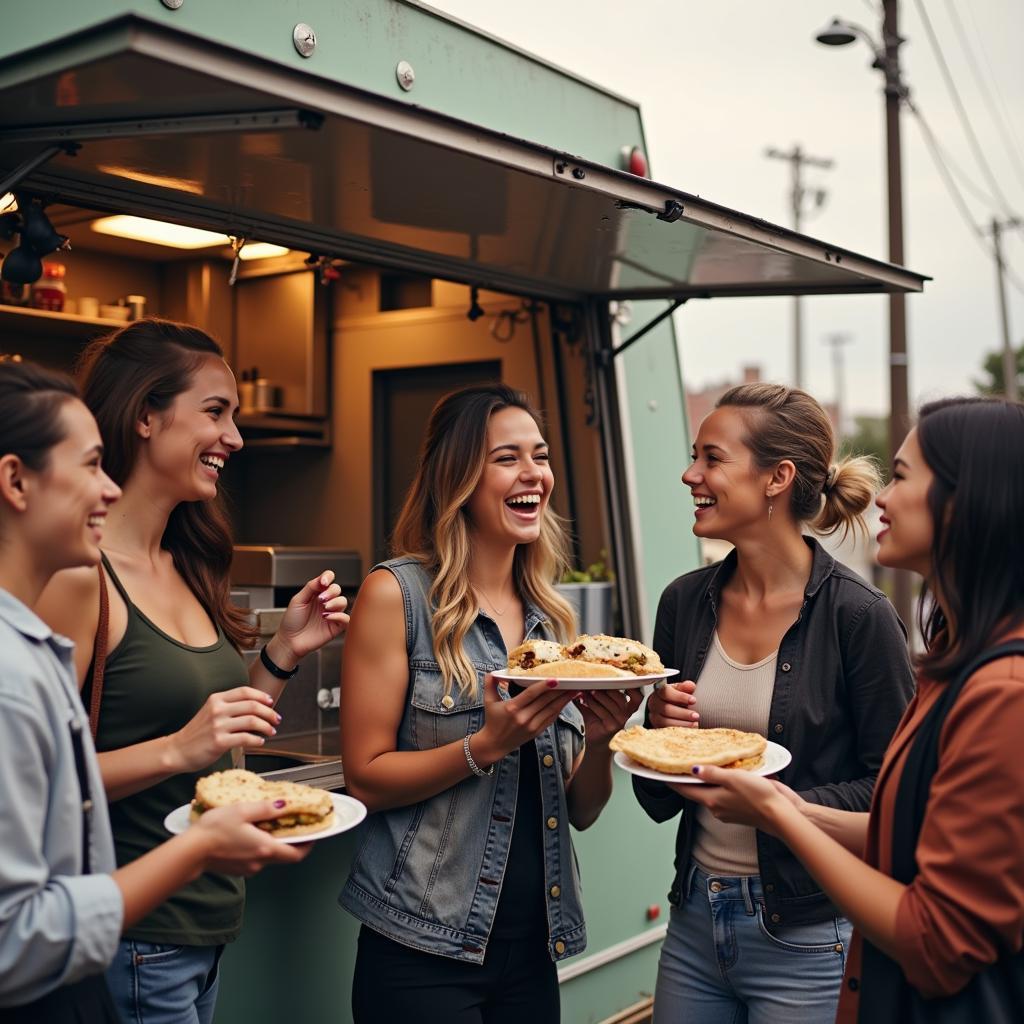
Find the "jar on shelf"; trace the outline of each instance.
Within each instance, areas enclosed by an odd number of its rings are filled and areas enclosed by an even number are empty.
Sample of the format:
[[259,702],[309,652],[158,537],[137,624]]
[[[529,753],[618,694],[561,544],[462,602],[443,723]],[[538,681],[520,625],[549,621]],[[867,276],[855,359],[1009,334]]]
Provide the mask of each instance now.
[[65,264],[49,261],[45,261],[43,265],[42,275],[32,287],[31,303],[33,307],[54,312],[63,312],[67,290],[64,280],[66,269]]

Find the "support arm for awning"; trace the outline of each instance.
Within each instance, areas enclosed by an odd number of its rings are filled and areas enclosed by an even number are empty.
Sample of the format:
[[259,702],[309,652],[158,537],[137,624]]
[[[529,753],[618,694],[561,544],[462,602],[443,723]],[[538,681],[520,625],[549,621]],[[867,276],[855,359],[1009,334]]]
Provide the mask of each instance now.
[[620,355],[670,316],[689,299],[685,297],[673,300],[668,308],[657,315],[643,327],[632,335],[625,341],[609,351],[602,352],[604,365],[609,365],[610,361]]
[[73,155],[79,147],[74,144],[64,143],[60,145],[51,145],[23,162],[16,167],[5,177],[0,182],[0,196],[12,191],[26,176],[43,165],[52,158],[61,152]]

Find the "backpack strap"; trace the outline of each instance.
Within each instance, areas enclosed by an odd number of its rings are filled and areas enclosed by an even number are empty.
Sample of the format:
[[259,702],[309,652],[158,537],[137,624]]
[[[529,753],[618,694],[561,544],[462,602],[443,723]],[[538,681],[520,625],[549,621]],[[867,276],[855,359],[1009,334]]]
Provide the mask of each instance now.
[[932,780],[938,768],[940,735],[947,716],[970,677],[989,662],[1016,655],[1024,656],[1024,640],[1015,640],[994,647],[982,653],[947,687],[926,716],[909,751],[900,780],[895,803],[892,845],[892,876],[905,885],[910,884],[918,872],[916,850],[925,814]]
[[105,575],[102,560],[97,566],[100,588],[99,618],[95,635],[93,657],[90,675],[91,683],[88,704],[90,731],[95,742],[97,736],[109,635],[109,600]]

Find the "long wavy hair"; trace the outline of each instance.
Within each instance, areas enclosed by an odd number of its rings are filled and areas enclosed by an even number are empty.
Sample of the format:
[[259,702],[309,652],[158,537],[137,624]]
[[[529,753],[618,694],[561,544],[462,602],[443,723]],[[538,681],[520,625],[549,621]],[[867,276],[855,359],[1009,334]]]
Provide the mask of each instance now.
[[[177,396],[189,388],[194,374],[206,356],[224,357],[221,347],[201,329],[184,324],[147,317],[92,342],[84,352],[78,367],[82,397],[97,421],[104,444],[104,470],[122,488],[133,471],[141,442],[136,425],[145,412],[166,412]],[[221,493],[211,501],[180,502],[171,513],[160,544],[171,554],[175,567],[212,619],[236,649],[251,645],[255,633],[247,623],[245,613],[231,604],[229,575],[233,552],[232,535]]]
[[[1024,451],[1024,405],[987,398],[954,398],[927,404],[921,409],[916,433],[923,457],[935,477],[927,496],[933,527],[930,573],[919,608],[919,621],[927,646],[917,665],[930,678],[944,682],[955,678],[1002,634],[1024,623]],[[927,590],[932,589],[937,600],[927,601]]]
[[867,456],[848,456],[835,463],[835,439],[831,422],[819,402],[804,390],[765,382],[756,382],[732,387],[718,401],[715,406],[742,408],[749,429],[745,441],[759,470],[771,469],[783,460],[791,460],[797,468],[791,495],[791,510],[797,522],[807,522],[816,533],[830,535],[842,529],[844,539],[851,530],[866,536],[867,528],[864,516],[880,486],[880,472],[876,462]]
[[[479,685],[476,670],[464,651],[463,641],[477,616],[478,606],[467,573],[471,551],[470,522],[465,507],[481,477],[485,465],[487,430],[492,415],[506,408],[522,408],[542,428],[542,420],[523,393],[502,384],[487,384],[467,387],[444,396],[433,409],[420,453],[418,471],[411,485],[391,538],[393,555],[416,558],[434,578],[430,591],[434,649],[447,693],[456,684],[462,694],[477,694]],[[563,521],[550,507],[544,513],[537,541],[516,546],[513,564],[514,585],[520,598],[535,605],[546,617],[555,635],[566,642],[577,628],[572,607],[553,587],[568,564],[568,541]]]

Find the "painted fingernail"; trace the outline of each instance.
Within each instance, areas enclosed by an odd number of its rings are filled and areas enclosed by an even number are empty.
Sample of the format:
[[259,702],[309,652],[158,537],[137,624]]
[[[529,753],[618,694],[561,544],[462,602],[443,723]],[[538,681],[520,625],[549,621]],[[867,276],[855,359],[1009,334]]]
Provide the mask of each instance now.
[[692,773],[695,775],[699,775],[701,770],[700,766],[694,766],[692,769]]
[[277,731],[276,728],[272,727],[271,728],[271,735],[276,735]]
[[327,590],[318,595],[318,600],[321,602],[326,602],[331,598]]
[[275,712],[275,724],[279,724],[282,720],[282,715],[279,713]]
[[275,808],[282,808],[286,805],[286,801],[283,799],[279,799],[274,801]]
[[326,620],[329,619],[332,613],[326,610],[322,612],[322,619]]
[[558,685],[557,680],[553,679],[546,680],[546,686],[549,688],[554,688]]

